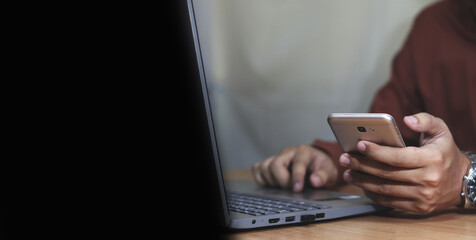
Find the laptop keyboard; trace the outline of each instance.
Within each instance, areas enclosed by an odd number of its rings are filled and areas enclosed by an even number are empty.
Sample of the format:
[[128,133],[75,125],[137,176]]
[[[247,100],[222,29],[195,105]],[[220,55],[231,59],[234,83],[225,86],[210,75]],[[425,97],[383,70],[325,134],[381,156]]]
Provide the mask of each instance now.
[[229,210],[235,212],[257,216],[264,215],[278,214],[281,213],[298,212],[314,210],[331,208],[330,206],[311,203],[301,201],[282,199],[267,198],[263,196],[258,196],[250,194],[233,192],[227,192],[227,202]]

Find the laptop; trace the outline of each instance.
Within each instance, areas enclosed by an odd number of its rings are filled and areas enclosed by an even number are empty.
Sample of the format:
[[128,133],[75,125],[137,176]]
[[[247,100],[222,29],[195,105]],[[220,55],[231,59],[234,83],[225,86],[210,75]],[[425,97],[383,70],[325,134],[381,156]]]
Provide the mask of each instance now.
[[212,169],[214,181],[217,212],[219,216],[220,225],[233,229],[248,229],[295,224],[304,224],[365,214],[388,209],[374,203],[368,198],[363,196],[319,189],[306,189],[299,193],[295,193],[290,190],[274,188],[263,187],[251,180],[224,180],[222,169],[223,163],[219,153],[219,140],[216,136],[216,125],[220,119],[214,117],[211,94],[209,93],[210,85],[205,73],[206,67],[202,57],[201,44],[203,40],[200,36],[196,19],[195,4],[199,4],[203,1],[188,0],[187,5],[196,57],[201,90],[200,94],[203,99],[203,109],[208,130],[207,139],[210,143],[211,158],[207,159]]

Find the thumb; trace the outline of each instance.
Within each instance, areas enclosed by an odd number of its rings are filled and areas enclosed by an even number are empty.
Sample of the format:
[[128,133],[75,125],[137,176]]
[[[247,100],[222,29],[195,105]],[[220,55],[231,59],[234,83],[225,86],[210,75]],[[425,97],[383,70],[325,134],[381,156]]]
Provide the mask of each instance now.
[[329,187],[335,185],[337,178],[336,173],[322,169],[319,170],[315,172],[313,172],[310,176],[310,183],[311,183],[313,187],[317,188],[327,186]]
[[424,134],[421,140],[433,139],[437,138],[449,132],[447,126],[443,120],[427,113],[418,113],[418,114],[407,116],[404,119],[405,124],[412,130]]
[[338,179],[338,170],[334,163],[333,164],[332,160],[322,159],[322,161],[318,166],[314,165],[310,169],[312,172],[309,178],[311,185],[316,188],[322,187],[327,186],[325,187],[330,187],[336,184]]

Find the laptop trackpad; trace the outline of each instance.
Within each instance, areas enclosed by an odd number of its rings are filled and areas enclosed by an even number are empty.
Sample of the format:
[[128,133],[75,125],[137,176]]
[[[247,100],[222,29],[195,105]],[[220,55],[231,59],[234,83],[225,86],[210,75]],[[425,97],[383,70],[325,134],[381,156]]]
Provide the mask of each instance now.
[[288,198],[318,201],[324,201],[343,200],[360,198],[363,196],[331,191],[323,190],[319,189],[315,189],[305,188],[301,193],[296,193],[288,189],[273,188],[267,187],[262,187],[253,181],[247,180],[226,180],[226,189],[239,192],[259,194],[269,195]]

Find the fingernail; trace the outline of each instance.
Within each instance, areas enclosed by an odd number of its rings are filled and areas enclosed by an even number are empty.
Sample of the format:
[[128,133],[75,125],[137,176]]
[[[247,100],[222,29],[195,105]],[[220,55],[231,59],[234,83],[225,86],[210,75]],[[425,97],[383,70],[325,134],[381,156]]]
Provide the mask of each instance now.
[[311,181],[315,187],[319,187],[322,186],[322,180],[319,176],[313,175],[311,177]]
[[350,165],[350,160],[347,156],[343,154],[342,156],[341,154],[340,160],[340,164],[346,166]]
[[343,177],[345,181],[349,183],[353,181],[353,178],[350,173],[346,171],[345,173],[344,171]]
[[301,191],[302,187],[302,183],[298,182],[296,182],[293,187],[293,191],[297,192]]
[[418,123],[418,119],[413,116],[406,116],[405,118],[409,119],[406,121],[408,121],[413,124],[417,124]]
[[357,145],[358,150],[363,153],[364,152],[366,151],[366,144],[362,142],[359,142]]

